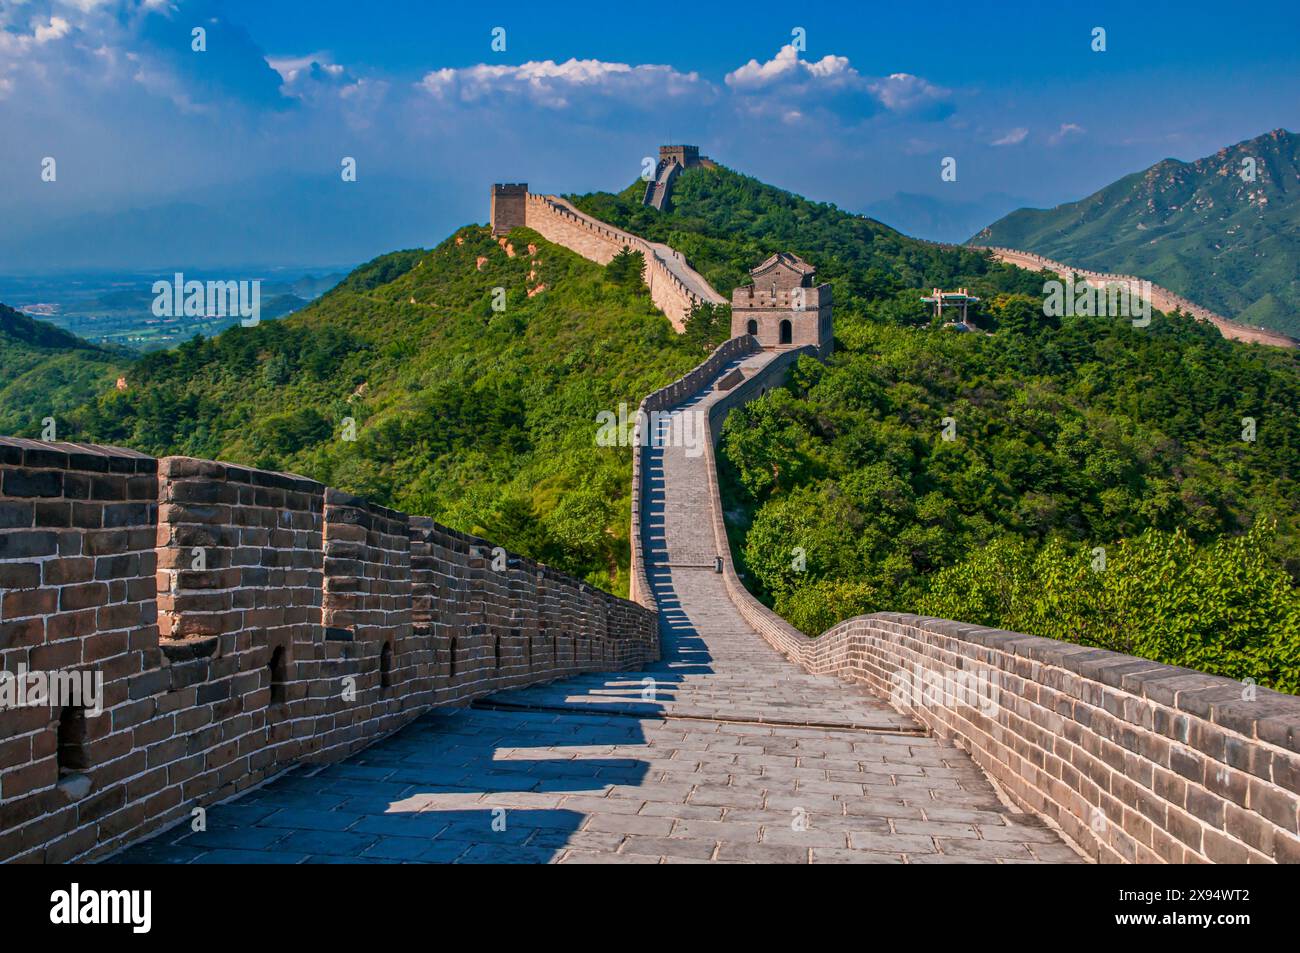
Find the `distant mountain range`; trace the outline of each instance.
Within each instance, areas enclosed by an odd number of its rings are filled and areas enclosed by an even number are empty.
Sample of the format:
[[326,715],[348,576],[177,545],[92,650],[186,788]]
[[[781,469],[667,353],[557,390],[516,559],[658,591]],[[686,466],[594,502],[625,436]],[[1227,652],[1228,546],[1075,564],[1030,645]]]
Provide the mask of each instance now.
[[1037,253],[1082,268],[1138,275],[1240,322],[1300,335],[1300,137],[1281,128],[1190,163],[1166,158],[1147,169],[1125,177],[1086,198],[1051,209],[1019,209],[976,234],[970,243],[1004,246]]

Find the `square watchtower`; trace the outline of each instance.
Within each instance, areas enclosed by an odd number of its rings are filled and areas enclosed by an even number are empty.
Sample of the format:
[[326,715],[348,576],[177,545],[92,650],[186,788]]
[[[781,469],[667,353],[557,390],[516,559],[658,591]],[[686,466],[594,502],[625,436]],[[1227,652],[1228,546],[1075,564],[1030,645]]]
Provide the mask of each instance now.
[[830,353],[833,339],[831,286],[826,283],[816,284],[814,267],[796,255],[782,252],[773,255],[749,272],[754,283],[734,289],[732,297],[732,337],[748,334],[755,336],[762,347],[773,349],[812,345],[823,358]]
[[527,183],[506,183],[493,185],[491,191],[490,221],[493,237],[504,235],[514,228],[525,227],[528,191]]
[[675,162],[685,168],[690,168],[700,164],[699,146],[684,145],[660,145],[659,150],[660,162]]

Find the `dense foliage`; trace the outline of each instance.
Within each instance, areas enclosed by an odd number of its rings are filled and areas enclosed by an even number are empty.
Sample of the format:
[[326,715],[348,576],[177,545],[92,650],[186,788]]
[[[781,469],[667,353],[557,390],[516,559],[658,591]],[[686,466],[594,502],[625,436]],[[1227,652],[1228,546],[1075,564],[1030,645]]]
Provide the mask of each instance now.
[[[774,250],[803,255],[835,289],[836,352],[827,366],[804,358],[788,383],[731,415],[723,433],[720,472],[734,545],[753,590],[803,630],[815,634],[846,617],[878,609],[919,611],[1099,645],[1296,690],[1300,625],[1295,580],[1300,574],[1300,422],[1300,356],[1226,341],[1212,328],[1175,315],[1138,329],[1122,319],[1043,317],[1043,277],[959,251],[910,240],[876,222],[799,198],[727,170],[692,169],[678,178],[671,214],[640,206],[641,188],[574,199],[592,214],[678,248],[724,294]],[[472,226],[430,251],[403,251],[374,260],[301,313],[143,357],[130,369],[125,392],[100,386],[97,399],[60,417],[60,436],[288,469],[480,534],[616,591],[626,591],[630,447],[596,447],[596,413],[628,405],[685,371],[730,332],[727,306],[699,308],[676,336],[640,284],[641,258],[628,250],[602,269],[521,229],[504,245]],[[920,295],[935,286],[968,287],[982,299],[972,314],[980,333],[957,333],[933,322]],[[34,434],[28,413],[8,429]]]
[[[640,255],[609,272],[523,229],[511,234],[509,254],[482,227],[465,228],[433,251],[401,251],[366,264],[330,293],[293,317],[192,340],[172,350],[145,355],[129,370],[127,391],[111,392],[62,419],[60,433],[78,439],[121,444],[158,454],[187,454],[298,472],[412,513],[426,514],[557,566],[614,591],[626,591],[631,448],[595,446],[596,414],[625,402],[633,413],[641,397],[694,366],[699,356],[652,305],[640,280]],[[356,422],[356,440],[345,440],[347,418]]]
[[[653,241],[665,242],[682,253],[713,287],[728,298],[733,288],[749,283],[748,270],[778,250],[796,253],[817,266],[818,280],[831,283],[837,319],[861,313],[866,302],[906,292],[907,307],[916,303],[912,289],[934,285],[953,286],[980,276],[996,275],[999,289],[1027,291],[1042,288],[1027,273],[992,263],[978,252],[953,249],[911,239],[871,219],[841,211],[832,204],[816,203],[724,168],[713,170],[697,168],[679,176],[673,188],[673,211],[667,214],[641,205],[644,184],[635,184],[617,195],[601,193],[569,197],[581,210]],[[923,319],[924,310],[914,306],[914,318]]]
[[1300,693],[1300,591],[1275,560],[1269,524],[1259,523],[1244,536],[1224,536],[1211,545],[1197,547],[1182,529],[1172,533],[1150,529],[1103,551],[1070,545],[1055,537],[1038,547],[1023,538],[1004,537],[975,552],[969,559],[937,573],[919,606],[921,613],[1007,628],[1114,650],[1237,679],[1251,679],[1283,692]]
[[[1300,572],[1300,516],[1294,504],[1300,489],[1300,428],[1293,408],[1300,405],[1300,375],[1294,354],[1232,344],[1187,319],[1157,319],[1147,330],[1096,319],[1068,319],[1059,330],[1027,335],[1006,328],[988,336],[866,323],[839,331],[839,351],[828,366],[802,360],[789,385],[730,415],[723,434],[723,458],[732,466],[732,507],[752,515],[742,552],[752,580],[793,623],[814,634],[843,616],[881,609],[922,611],[1013,628],[1031,617],[991,606],[976,618],[952,602],[925,602],[935,572],[961,566],[952,580],[987,570],[1000,551],[983,549],[1006,536],[1031,547],[1050,539],[1086,550],[1118,546],[1150,529],[1179,534],[1188,546],[1210,547],[1265,520],[1278,520],[1277,532],[1251,544],[1280,579]],[[1254,611],[1239,616],[1261,644],[1283,637],[1300,646],[1295,616]],[[1219,622],[1188,604],[1204,639],[1212,639]],[[1056,584],[1038,574],[1024,591],[1050,600]],[[1106,568],[1106,579],[1119,580],[1142,564],[1123,560]],[[1255,440],[1243,440],[1243,416],[1256,420]],[[1219,564],[1226,582],[1234,579],[1229,566],[1207,557],[1206,572]],[[790,555],[797,547],[806,554],[802,571]],[[1060,626],[1078,628],[1079,619],[1060,617]]]
[[[794,250],[835,287],[836,352],[828,366],[802,359],[787,385],[729,415],[720,460],[731,534],[749,585],[795,625],[814,635],[846,617],[883,609],[917,611],[1094,644],[1294,690],[1300,673],[1300,511],[1300,361],[1294,353],[1224,341],[1212,327],[1158,314],[1146,329],[1122,319],[1044,317],[1042,276],[911,241],[876,223],[789,195],[726,170],[691,170],[679,178],[670,215],[638,207],[635,192],[581,197],[583,208],[686,250],[696,267],[725,290],[773,250]],[[935,325],[920,298],[934,286],[966,286],[981,298],[972,321],[987,333],[958,333]],[[1256,422],[1254,440],[1243,439],[1247,416]],[[1099,572],[1095,550],[1110,558]]]
[[0,304],[0,434],[14,434],[25,431],[37,436],[44,430],[42,420],[61,414],[112,387],[121,369],[129,363],[129,355],[114,349],[98,347],[66,331]]

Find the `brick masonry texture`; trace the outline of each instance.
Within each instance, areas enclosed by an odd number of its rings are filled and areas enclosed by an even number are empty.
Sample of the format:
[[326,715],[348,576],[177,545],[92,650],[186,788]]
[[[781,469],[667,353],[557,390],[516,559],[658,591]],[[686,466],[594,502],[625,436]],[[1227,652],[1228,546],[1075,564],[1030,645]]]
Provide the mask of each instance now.
[[[1019,807],[1049,819],[1090,856],[1102,862],[1300,862],[1300,698],[1185,669],[1094,648],[950,621],[897,613],[878,613],[847,620],[815,638],[807,637],[758,602],[737,578],[727,541],[717,487],[715,449],[726,412],[781,382],[797,352],[764,352],[739,385],[691,401],[707,411],[711,439],[704,441],[711,507],[691,523],[710,523],[727,593],[745,621],[769,643],[812,674],[832,674],[865,685],[934,732],[965,750]],[[995,685],[994,705],[977,704],[961,685]],[[923,685],[920,699],[899,687]]]
[[426,518],[408,516],[303,478],[185,457],[154,458],[118,448],[0,438],[0,655],[5,671],[100,671],[104,682],[103,714],[83,717],[46,706],[0,709],[0,861],[57,862],[92,858],[260,783],[291,764],[341,760],[434,707],[459,706],[494,691],[587,672],[640,667],[658,658],[657,623],[651,611]]

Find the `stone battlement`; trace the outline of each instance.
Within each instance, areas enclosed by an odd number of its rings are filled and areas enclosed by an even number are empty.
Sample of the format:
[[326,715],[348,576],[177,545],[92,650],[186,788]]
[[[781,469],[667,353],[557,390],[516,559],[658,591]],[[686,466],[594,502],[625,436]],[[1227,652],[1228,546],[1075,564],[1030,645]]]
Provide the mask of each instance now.
[[917,239],[931,245],[952,250],[986,252],[999,261],[1029,270],[1052,272],[1063,277],[1078,275],[1094,287],[1118,285],[1134,291],[1143,286],[1149,286],[1151,306],[1167,314],[1179,310],[1197,320],[1213,324],[1226,339],[1277,347],[1292,348],[1300,347],[1300,341],[1282,333],[1248,325],[1226,318],[1174,292],[1136,276],[1106,273],[1075,267],[1031,252],[995,246],[961,245]]
[[503,234],[515,227],[529,227],[547,239],[599,264],[607,264],[625,247],[642,254],[646,263],[643,277],[655,305],[662,310],[676,329],[681,332],[692,309],[700,303],[725,304],[726,300],[674,250],[666,245],[654,243],[590,217],[560,197],[525,192],[497,193],[505,186],[494,186],[492,196],[492,234]]
[[758,635],[810,673],[834,675],[864,685],[939,736],[965,750],[1019,808],[1045,817],[1091,857],[1105,862],[1300,862],[1300,698],[1228,679],[1100,649],[952,621],[886,612],[852,618],[811,639],[752,597],[737,575],[728,543],[717,479],[715,449],[727,412],[782,383],[792,363],[809,348],[773,352],[770,361],[708,406],[705,448],[712,542],[723,559],[723,580],[729,600]]
[[482,540],[297,476],[183,457],[157,458],[118,448],[0,438],[0,653],[4,672],[87,672],[102,676],[102,714],[80,705],[0,706],[0,860],[65,861],[94,857],[189,816],[193,808],[230,797],[297,763],[332,761],[346,756],[436,706],[460,705],[500,689],[586,672],[630,669],[658,658],[656,614]]

